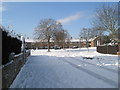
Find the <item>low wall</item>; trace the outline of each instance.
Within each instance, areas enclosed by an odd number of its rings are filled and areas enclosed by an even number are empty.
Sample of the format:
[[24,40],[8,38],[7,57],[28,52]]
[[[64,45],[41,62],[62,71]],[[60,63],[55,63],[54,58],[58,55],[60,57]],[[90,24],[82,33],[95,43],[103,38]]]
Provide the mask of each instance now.
[[30,54],[30,51],[26,51],[24,54],[22,53],[19,54],[14,56],[14,60],[13,60],[10,62],[2,66],[2,88],[9,88],[12,83],[16,77],[19,72],[21,68],[24,64],[26,62],[27,58]]
[[105,54],[118,54],[116,53],[120,50],[118,50],[118,46],[97,46],[97,52]]

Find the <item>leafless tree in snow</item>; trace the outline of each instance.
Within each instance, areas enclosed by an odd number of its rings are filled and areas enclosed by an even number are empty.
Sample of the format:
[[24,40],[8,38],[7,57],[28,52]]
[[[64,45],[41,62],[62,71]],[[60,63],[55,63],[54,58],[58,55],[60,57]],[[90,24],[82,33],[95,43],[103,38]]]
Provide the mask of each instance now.
[[67,42],[67,39],[68,41],[70,36],[68,32],[69,31],[62,29],[64,30],[61,30],[55,31],[54,40],[56,43],[56,44],[62,46],[59,44],[62,44],[63,49],[65,45],[65,42]]
[[86,44],[87,49],[88,47],[88,52],[89,50],[88,46],[89,48],[89,41],[93,36],[93,34],[92,29],[88,28],[82,28],[79,35],[80,39],[85,40]]
[[118,23],[118,5],[103,5],[103,6],[97,9],[96,12],[96,13],[93,23],[92,23],[94,26],[100,28],[98,27],[102,28],[102,30],[108,31],[110,34],[112,39],[115,40],[117,37]]
[[35,33],[35,38],[43,40],[47,40],[48,46],[48,53],[50,50],[50,40],[53,39],[54,35],[54,32],[57,30],[62,30],[62,26],[61,23],[58,22],[52,19],[42,19],[39,24],[35,29],[34,35]]

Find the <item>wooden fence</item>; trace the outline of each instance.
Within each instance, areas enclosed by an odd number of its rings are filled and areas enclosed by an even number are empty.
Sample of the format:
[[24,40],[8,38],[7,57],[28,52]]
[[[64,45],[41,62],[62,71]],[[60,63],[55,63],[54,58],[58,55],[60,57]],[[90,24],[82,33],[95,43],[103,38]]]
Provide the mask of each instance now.
[[117,54],[118,50],[119,52],[118,46],[97,46],[97,52],[105,54]]

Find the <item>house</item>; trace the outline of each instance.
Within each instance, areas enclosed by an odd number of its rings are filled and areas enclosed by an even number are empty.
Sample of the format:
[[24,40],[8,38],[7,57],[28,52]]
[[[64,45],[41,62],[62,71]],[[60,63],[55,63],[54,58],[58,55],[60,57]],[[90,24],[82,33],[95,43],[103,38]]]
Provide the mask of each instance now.
[[[81,48],[82,47],[86,47],[87,45],[87,44],[86,40],[82,39],[75,38],[70,40],[65,40],[65,43],[61,42],[55,42],[52,40],[50,40],[50,48],[54,48],[55,44],[56,45],[62,48],[70,48],[77,47]],[[45,40],[29,39],[25,39],[26,45],[27,43],[27,48],[32,49],[36,49],[37,48],[42,49],[46,49],[47,47],[47,41]],[[89,46],[90,47],[94,47],[98,45],[99,45],[99,40],[96,39],[98,38],[92,38],[88,40]]]
[[100,45],[102,44],[100,38],[101,37],[96,37],[92,39],[91,42],[91,47],[101,46]]

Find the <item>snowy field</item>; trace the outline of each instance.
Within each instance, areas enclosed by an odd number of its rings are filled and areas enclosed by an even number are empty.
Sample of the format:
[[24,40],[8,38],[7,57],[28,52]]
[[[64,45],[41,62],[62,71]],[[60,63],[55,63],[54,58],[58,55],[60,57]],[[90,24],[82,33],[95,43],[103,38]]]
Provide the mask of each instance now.
[[47,52],[47,50],[31,50],[31,56],[28,57],[28,60],[19,73],[11,86],[11,88],[117,88],[118,86],[118,57],[117,55],[101,54],[96,52],[96,48],[90,48],[89,53],[86,48],[81,48],[83,49],[70,49],[62,50],[64,49],[58,50],[51,50],[51,52]]

